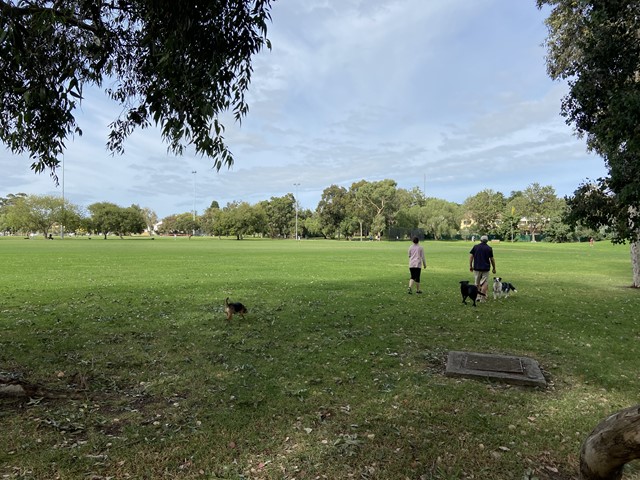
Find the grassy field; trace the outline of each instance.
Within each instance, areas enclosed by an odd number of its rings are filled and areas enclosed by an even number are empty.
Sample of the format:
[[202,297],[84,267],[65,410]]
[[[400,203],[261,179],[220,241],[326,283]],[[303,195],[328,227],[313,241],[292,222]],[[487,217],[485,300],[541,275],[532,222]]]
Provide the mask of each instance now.
[[[471,278],[468,267],[469,242],[426,242],[428,268],[423,274],[423,296],[407,295],[409,242],[369,242],[234,240],[197,238],[28,240],[0,237],[0,371],[40,385],[49,395],[30,399],[0,398],[0,478],[55,479],[157,479],[161,478],[290,479],[576,479],[579,447],[591,429],[611,412],[639,403],[640,379],[640,292],[629,288],[631,274],[628,247],[608,244],[493,244],[499,275],[519,288],[514,296],[473,307],[461,304],[458,281]],[[448,350],[531,356],[540,362],[550,385],[544,390],[444,377],[444,366]],[[228,296],[249,306],[247,318],[226,322],[222,301]],[[640,478],[639,467],[630,465],[625,478]]]

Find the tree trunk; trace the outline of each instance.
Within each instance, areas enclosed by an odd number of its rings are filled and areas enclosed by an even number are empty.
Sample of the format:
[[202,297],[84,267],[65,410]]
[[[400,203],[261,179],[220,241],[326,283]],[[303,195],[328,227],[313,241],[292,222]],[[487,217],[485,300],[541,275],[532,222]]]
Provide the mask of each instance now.
[[620,480],[622,476],[624,465],[632,460],[640,458],[640,404],[615,413],[601,422],[590,434],[582,446],[580,457],[580,479],[585,480]]
[[630,250],[633,275],[633,288],[640,288],[640,240],[631,243]]

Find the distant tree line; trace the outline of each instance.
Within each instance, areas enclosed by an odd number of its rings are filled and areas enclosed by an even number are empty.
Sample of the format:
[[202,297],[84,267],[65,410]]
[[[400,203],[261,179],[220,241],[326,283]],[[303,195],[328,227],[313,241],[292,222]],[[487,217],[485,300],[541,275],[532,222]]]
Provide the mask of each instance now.
[[0,197],[0,231],[6,234],[20,234],[25,235],[37,233],[47,237],[51,234],[65,233],[70,234],[90,234],[103,235],[105,239],[109,234],[121,236],[141,233],[148,229],[152,230],[157,218],[151,210],[134,205],[125,208],[109,202],[103,202],[95,203],[87,207],[87,211],[61,197],[50,195],[27,195],[23,193],[18,193]]
[[418,232],[425,238],[438,240],[460,238],[466,239],[485,234],[497,239],[515,241],[524,237],[533,241],[542,236],[546,241],[563,242],[606,235],[606,230],[597,232],[566,221],[569,214],[566,200],[557,197],[554,188],[533,183],[524,190],[511,192],[508,196],[487,188],[469,197],[461,204],[427,196],[417,187],[410,190],[399,188],[393,179],[372,182],[362,180],[352,184],[350,188],[334,185],[325,189],[315,210],[301,209],[292,193],[251,204],[240,201],[229,202],[223,208],[215,201],[200,215],[190,212],[170,215],[160,220],[151,209],[138,206],[122,207],[110,202],[101,202],[90,205],[85,210],[57,196],[43,195],[10,194],[0,198],[0,230],[6,234],[41,234],[47,237],[51,232],[73,234],[114,235],[121,236],[144,233],[167,235],[190,235],[231,236],[240,240],[248,236],[276,238],[317,237],[336,239],[368,238],[385,239],[404,239]]

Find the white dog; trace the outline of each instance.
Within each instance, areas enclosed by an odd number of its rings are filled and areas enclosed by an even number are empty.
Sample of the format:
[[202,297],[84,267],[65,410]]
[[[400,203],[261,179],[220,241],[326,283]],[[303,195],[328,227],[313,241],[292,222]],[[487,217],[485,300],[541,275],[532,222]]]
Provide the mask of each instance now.
[[514,285],[508,282],[502,282],[502,277],[494,277],[493,288],[493,298],[495,299],[497,298],[508,297],[511,291],[516,292],[517,291]]

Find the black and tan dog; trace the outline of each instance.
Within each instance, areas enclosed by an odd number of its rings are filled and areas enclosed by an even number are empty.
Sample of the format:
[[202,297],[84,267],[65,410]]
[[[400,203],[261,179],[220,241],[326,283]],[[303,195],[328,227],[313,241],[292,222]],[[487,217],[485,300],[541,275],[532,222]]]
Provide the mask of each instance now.
[[244,315],[248,312],[247,308],[241,303],[237,302],[229,302],[229,298],[227,297],[224,303],[225,307],[225,311],[227,318],[227,320],[231,320],[234,314],[239,314],[244,320]]
[[486,295],[479,291],[475,284],[469,284],[469,281],[460,281],[460,288],[462,296],[462,303],[466,304],[467,297],[473,301],[473,306],[476,307],[476,301],[479,296],[486,297]]

